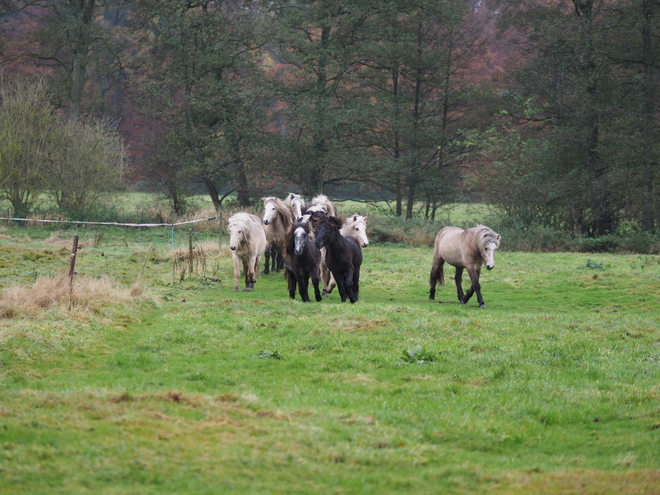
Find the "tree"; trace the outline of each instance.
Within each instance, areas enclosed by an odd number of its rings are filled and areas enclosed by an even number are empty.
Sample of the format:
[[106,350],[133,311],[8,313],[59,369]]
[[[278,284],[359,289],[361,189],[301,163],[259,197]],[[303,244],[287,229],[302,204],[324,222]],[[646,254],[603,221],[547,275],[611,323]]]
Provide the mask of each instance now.
[[[615,232],[624,220],[636,221],[633,217],[638,198],[647,186],[640,188],[644,168],[635,163],[640,152],[639,142],[646,142],[649,149],[651,140],[643,134],[653,128],[654,113],[648,106],[652,100],[647,96],[654,83],[640,84],[644,77],[635,78],[625,69],[622,54],[636,53],[635,59],[642,61],[642,50],[634,50],[634,46],[642,46],[639,28],[632,28],[627,12],[634,2],[581,0],[531,3],[509,0],[499,3],[507,28],[514,27],[527,48],[521,64],[512,71],[511,85],[499,94],[510,128],[491,141],[492,158],[504,157],[487,175],[491,180],[499,176],[498,183],[509,192],[506,204],[526,218],[588,236],[599,236]],[[639,114],[646,115],[646,123],[641,125]],[[646,87],[639,99],[636,90]],[[482,181],[482,190],[488,194],[486,183]]]
[[[35,14],[38,18],[38,27],[29,33],[29,43],[17,51],[5,50],[1,55],[1,63],[6,65],[19,60],[32,60],[36,69],[42,72],[47,70],[53,77],[54,88],[59,95],[60,105],[67,107],[70,118],[75,120],[85,107],[92,110],[103,97],[108,100],[120,90],[121,86],[118,81],[121,70],[120,55],[122,48],[121,38],[112,32],[113,23],[106,14],[119,8],[123,0],[100,2],[96,0],[59,0],[53,1],[18,0],[0,5],[0,16],[9,16],[16,22],[27,12]],[[111,105],[105,107],[106,112]]]
[[467,101],[468,89],[466,74],[473,57],[478,53],[480,30],[474,25],[468,30],[468,18],[473,3],[459,0],[450,2],[421,1],[415,2],[393,2],[386,4],[372,20],[370,31],[371,39],[362,62],[364,69],[359,73],[361,82],[367,89],[363,97],[372,110],[370,131],[366,142],[382,151],[382,159],[373,176],[373,181],[378,187],[394,193],[396,204],[395,213],[401,217],[404,201],[406,218],[412,218],[415,201],[422,196],[427,202],[427,216],[433,217],[438,206],[443,202],[452,201],[455,183],[456,163],[462,152],[461,135],[471,124],[468,120]]
[[56,120],[53,106],[49,101],[46,84],[43,78],[34,79],[16,78],[11,80],[3,79],[0,86],[0,194],[12,204],[14,215],[21,217],[26,216],[34,206],[35,202],[45,186],[44,176],[47,164],[52,158],[52,146],[55,138]]
[[126,153],[123,141],[111,121],[95,119],[87,121],[80,119],[62,119],[58,126],[52,158],[44,174],[47,187],[53,195],[60,209],[70,212],[81,212],[93,208],[104,194],[117,190],[121,184],[125,169]]
[[282,80],[282,110],[277,114],[287,146],[287,158],[282,167],[282,176],[301,186],[303,194],[310,196],[323,192],[327,185],[361,177],[359,162],[356,158],[355,140],[363,128],[359,103],[354,97],[355,81],[353,74],[362,55],[360,51],[363,41],[365,22],[375,13],[373,1],[358,2],[343,0],[316,1],[312,0],[298,1],[281,0],[272,4],[280,27],[277,54],[286,68]]
[[203,181],[216,208],[220,208],[221,202],[218,183],[228,178],[238,192],[238,203],[243,206],[250,204],[249,167],[265,123],[263,113],[263,71],[257,67],[260,46],[264,45],[267,32],[262,29],[263,19],[259,11],[254,9],[252,2],[205,2],[193,3],[177,0],[162,1],[144,0],[138,3],[140,27],[153,42],[147,57],[151,63],[145,66],[152,78],[145,88],[149,95],[150,115],[166,123],[169,134],[177,136],[174,160],[184,163]]

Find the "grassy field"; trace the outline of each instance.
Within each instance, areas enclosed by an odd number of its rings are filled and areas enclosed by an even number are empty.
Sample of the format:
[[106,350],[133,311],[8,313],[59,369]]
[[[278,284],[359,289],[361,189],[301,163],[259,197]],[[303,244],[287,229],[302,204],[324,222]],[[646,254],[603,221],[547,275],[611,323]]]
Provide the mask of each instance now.
[[[365,249],[360,300],[356,305],[340,304],[337,293],[317,304],[289,300],[282,274],[261,275],[254,292],[232,292],[231,257],[214,229],[196,232],[192,275],[183,249],[172,254],[170,230],[70,229],[5,227],[0,233],[0,493],[145,493],[374,494],[379,493],[660,494],[660,261],[658,256],[499,252],[495,270],[482,274],[483,293],[488,309],[458,303],[452,283],[438,289],[437,302],[428,301],[428,274],[432,259],[431,247],[375,244]],[[72,296],[67,281],[52,280],[68,270],[72,235],[81,237]],[[186,247],[188,231],[176,232],[176,247]]]

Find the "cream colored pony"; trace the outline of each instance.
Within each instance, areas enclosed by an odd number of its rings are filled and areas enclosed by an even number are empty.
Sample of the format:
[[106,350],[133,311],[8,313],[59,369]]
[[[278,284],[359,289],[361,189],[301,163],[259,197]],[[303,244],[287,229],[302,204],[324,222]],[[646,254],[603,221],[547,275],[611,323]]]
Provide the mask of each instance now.
[[229,245],[232,252],[232,256],[234,265],[234,290],[236,293],[239,289],[239,284],[241,264],[243,268],[245,276],[245,287],[244,291],[250,291],[254,290],[254,286],[258,272],[261,255],[265,252],[266,246],[266,235],[261,219],[255,215],[249,213],[241,212],[233,215],[228,221],[228,227],[230,234],[230,241]]

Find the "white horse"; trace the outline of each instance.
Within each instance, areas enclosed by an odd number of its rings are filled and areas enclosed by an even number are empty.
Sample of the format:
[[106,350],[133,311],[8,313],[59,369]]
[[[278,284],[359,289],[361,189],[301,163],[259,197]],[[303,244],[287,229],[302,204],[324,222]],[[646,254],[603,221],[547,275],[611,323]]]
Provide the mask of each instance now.
[[305,206],[305,202],[303,196],[298,194],[292,193],[288,193],[287,197],[284,199],[284,203],[292,210],[293,220],[296,221],[303,217],[303,211]]
[[241,212],[233,215],[228,221],[228,226],[230,233],[230,241],[229,245],[232,252],[232,256],[234,265],[234,290],[236,293],[239,289],[240,270],[242,264],[245,276],[245,291],[250,291],[254,290],[254,286],[258,272],[261,255],[265,252],[266,246],[266,234],[260,218],[255,215],[249,213]]

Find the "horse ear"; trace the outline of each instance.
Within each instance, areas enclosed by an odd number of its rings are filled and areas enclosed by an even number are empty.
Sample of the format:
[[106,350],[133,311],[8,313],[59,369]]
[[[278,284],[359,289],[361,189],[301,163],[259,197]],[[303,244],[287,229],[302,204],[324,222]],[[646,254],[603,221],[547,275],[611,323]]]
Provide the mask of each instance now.
[[353,222],[357,221],[358,217],[358,215],[354,215],[352,222],[353,220]]
[[500,241],[501,240],[501,236],[499,233],[497,236],[497,240]]

